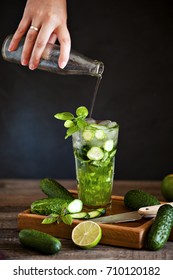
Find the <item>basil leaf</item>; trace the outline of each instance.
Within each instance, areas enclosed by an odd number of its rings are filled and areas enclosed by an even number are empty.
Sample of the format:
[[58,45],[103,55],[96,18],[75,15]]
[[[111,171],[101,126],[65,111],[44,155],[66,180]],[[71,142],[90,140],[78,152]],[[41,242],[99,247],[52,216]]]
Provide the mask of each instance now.
[[76,126],[74,126],[68,129],[67,130],[65,138],[66,139],[74,133],[78,131],[80,129]]
[[76,109],[76,115],[78,116],[82,116],[80,117],[86,118],[88,115],[88,110],[85,106],[81,106]]
[[58,113],[54,115],[54,117],[60,120],[70,120],[74,119],[74,115],[69,112],[61,112],[63,113]]
[[61,217],[62,220],[65,224],[70,225],[72,224],[73,220],[71,216],[69,215],[71,214],[67,214],[67,215]]
[[42,223],[40,224],[50,224],[56,222],[58,217],[60,216],[56,214],[50,214],[50,215],[43,219]]
[[67,202],[62,205],[62,209],[60,214],[60,218],[61,217],[67,214],[67,209],[68,203]]
[[64,127],[69,128],[74,126],[74,122],[71,120],[66,120],[64,123]]
[[80,129],[84,129],[85,128],[87,124],[83,119],[79,118],[78,120],[77,118],[77,125],[79,128]]

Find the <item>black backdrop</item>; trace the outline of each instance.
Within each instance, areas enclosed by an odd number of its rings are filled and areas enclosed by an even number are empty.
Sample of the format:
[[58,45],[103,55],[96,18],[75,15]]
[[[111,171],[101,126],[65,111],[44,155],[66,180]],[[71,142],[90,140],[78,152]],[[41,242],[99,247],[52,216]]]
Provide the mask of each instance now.
[[[173,51],[173,22],[171,1],[157,1],[89,0],[85,1],[74,0],[68,2],[68,24],[72,39],[72,48],[91,58],[103,61],[105,65],[105,70],[97,98],[93,116],[98,119],[107,119],[116,120],[120,126],[119,142],[116,163],[115,179],[133,179],[160,180],[167,174],[173,172],[172,166],[173,150],[173,85],[172,81]],[[75,172],[73,155],[71,143],[71,139],[64,140],[65,130],[62,122],[54,119],[53,115],[58,112],[65,111],[75,112],[76,107],[82,105],[90,106],[95,84],[96,78],[88,76],[61,76],[38,70],[32,72],[25,67],[6,62],[0,57],[0,178],[41,178],[45,177],[60,178],[75,178]],[[0,22],[1,26],[0,35],[1,45],[6,35],[14,32],[22,15],[25,1],[11,0],[4,3],[1,12]]]

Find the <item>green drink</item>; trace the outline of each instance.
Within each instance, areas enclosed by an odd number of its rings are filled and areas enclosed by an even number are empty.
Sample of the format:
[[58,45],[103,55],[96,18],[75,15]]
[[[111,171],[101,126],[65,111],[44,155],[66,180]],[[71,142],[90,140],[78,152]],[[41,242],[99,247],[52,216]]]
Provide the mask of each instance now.
[[73,145],[75,160],[77,182],[78,194],[79,198],[83,201],[84,205],[90,207],[102,207],[110,204],[111,200],[111,196],[113,184],[114,172],[114,168],[115,156],[117,147],[118,135],[118,125],[114,122],[107,121],[103,121],[98,124],[94,123],[90,123],[82,130],[78,131],[73,134]]
[[114,177],[114,166],[117,147],[119,127],[116,122],[106,121],[97,122],[93,119],[86,119],[89,111],[83,106],[76,109],[76,118],[72,113],[66,112],[56,114],[55,117],[65,121],[64,125],[67,129],[66,137],[72,136],[73,147],[75,160],[76,174],[78,193],[78,197],[82,200],[84,205],[91,208],[105,207],[110,204]]

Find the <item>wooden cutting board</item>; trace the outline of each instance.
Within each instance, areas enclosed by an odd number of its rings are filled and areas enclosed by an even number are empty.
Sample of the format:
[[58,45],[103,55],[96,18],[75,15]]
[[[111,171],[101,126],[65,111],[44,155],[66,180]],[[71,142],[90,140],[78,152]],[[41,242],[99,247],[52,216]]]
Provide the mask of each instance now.
[[[147,233],[152,223],[152,219],[147,219],[143,218],[138,221],[130,222],[115,224],[100,224],[102,231],[102,238],[100,243],[103,244],[118,246],[130,248],[139,249],[145,247],[145,241]],[[18,229],[20,230],[26,228],[34,229],[42,231],[52,235],[56,237],[61,238],[71,239],[72,229],[83,220],[74,220],[72,225],[67,225],[62,222],[58,223],[60,224],[55,223],[46,225],[41,223],[45,216],[30,213],[30,210],[26,210],[18,214]],[[127,212],[129,211],[124,205],[123,197],[119,196],[112,196],[112,205],[111,209],[107,211],[107,215]],[[169,240],[173,240],[173,229],[172,231]]]

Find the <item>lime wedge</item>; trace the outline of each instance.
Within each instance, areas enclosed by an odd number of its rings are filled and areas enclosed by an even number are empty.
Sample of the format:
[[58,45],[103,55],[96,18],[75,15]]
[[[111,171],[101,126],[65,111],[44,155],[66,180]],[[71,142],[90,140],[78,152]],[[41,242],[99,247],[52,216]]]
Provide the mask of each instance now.
[[96,223],[92,221],[85,221],[80,223],[73,229],[72,234],[72,239],[75,244],[80,247],[84,249],[89,249],[94,247],[98,244],[101,239],[102,235],[102,231],[100,226]]

